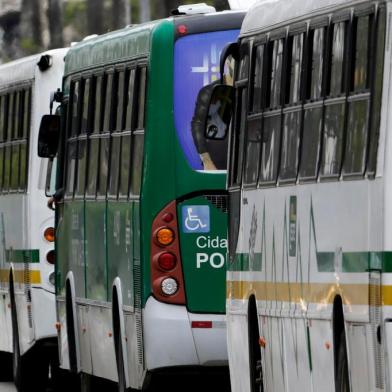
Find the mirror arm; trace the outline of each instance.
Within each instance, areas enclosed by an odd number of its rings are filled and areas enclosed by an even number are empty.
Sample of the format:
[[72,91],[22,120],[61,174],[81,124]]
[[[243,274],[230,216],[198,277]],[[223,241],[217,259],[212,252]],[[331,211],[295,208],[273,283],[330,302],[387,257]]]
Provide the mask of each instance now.
[[59,87],[58,89],[50,94],[50,115],[51,115],[53,110],[53,106],[54,102],[57,102],[61,104],[63,100],[63,92],[62,92]]

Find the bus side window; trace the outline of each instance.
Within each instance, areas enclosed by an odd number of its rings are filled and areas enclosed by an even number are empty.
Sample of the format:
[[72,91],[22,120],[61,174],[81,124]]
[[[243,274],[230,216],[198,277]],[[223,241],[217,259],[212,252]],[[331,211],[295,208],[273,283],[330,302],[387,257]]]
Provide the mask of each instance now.
[[8,110],[7,131],[5,153],[4,162],[5,160],[4,169],[3,191],[8,192],[10,187],[11,177],[12,172],[11,171],[12,148],[11,143],[13,131],[13,119],[14,97],[14,93],[10,93],[8,96]]
[[82,80],[82,92],[84,93],[79,96],[82,98],[81,107],[81,132],[78,138],[78,156],[77,173],[75,193],[75,197],[84,197],[85,192],[86,180],[87,152],[87,133],[91,126],[91,83],[91,78],[87,78]]
[[314,181],[317,179],[320,156],[320,151],[323,122],[323,83],[325,64],[324,57],[325,59],[326,36],[327,28],[325,26],[309,30],[308,39],[308,48],[306,70],[306,86],[304,112],[304,119],[301,154],[300,171],[299,176],[301,181]]
[[146,67],[138,68],[138,84],[137,82],[138,90],[138,117],[136,130],[132,130],[132,140],[131,144],[132,148],[131,159],[131,174],[130,195],[136,197],[140,195],[141,180],[142,174],[143,153],[144,141],[144,119],[145,107],[146,85]]
[[250,94],[251,98],[250,106],[252,114],[248,118],[248,127],[246,137],[246,155],[244,171],[244,185],[256,185],[257,183],[259,167],[261,144],[262,120],[261,114],[262,110],[262,87],[264,55],[265,44],[256,46],[253,50],[254,52],[250,85],[252,90]]
[[279,177],[281,182],[296,182],[297,174],[299,163],[299,155],[300,137],[302,125],[302,97],[301,93],[302,87],[302,71],[303,65],[304,43],[305,34],[301,33],[293,36],[289,36],[287,48],[287,73],[286,85],[284,89],[285,93],[285,106],[283,120],[280,171]]
[[376,173],[378,143],[381,111],[381,103],[382,95],[384,54],[386,29],[386,13],[385,6],[380,6],[377,13],[376,24],[373,35],[372,46],[375,53],[373,51],[373,67],[369,68],[373,71],[372,80],[370,80],[372,91],[370,135],[369,157],[368,158],[367,170],[368,176],[374,177]]
[[96,196],[98,172],[99,152],[99,134],[101,129],[102,117],[102,97],[104,93],[104,84],[103,75],[98,75],[93,77],[92,82],[93,84],[91,113],[92,117],[92,134],[89,134],[88,139],[88,153],[87,176],[87,181],[86,198],[93,198]]
[[243,43],[240,48],[240,56],[237,80],[235,84],[236,92],[236,110],[234,118],[234,125],[232,135],[231,145],[230,180],[230,185],[241,185],[242,181],[242,174],[243,168],[245,136],[247,119],[248,87],[248,82],[250,62],[249,49],[248,43]]
[[23,119],[22,128],[22,133],[21,137],[22,139],[20,147],[20,164],[19,187],[20,191],[25,191],[27,186],[28,160],[28,154],[30,121],[31,99],[31,89],[25,89],[23,96],[23,114],[21,118]]
[[3,186],[4,163],[4,150],[5,150],[4,146],[6,130],[6,119],[7,115],[6,111],[7,107],[6,104],[7,102],[6,95],[2,95],[1,97],[0,95],[0,192],[2,192]]
[[131,133],[134,129],[135,117],[136,117],[135,102],[136,91],[135,86],[137,86],[136,80],[136,68],[132,68],[127,71],[125,82],[126,85],[125,90],[125,100],[124,104],[126,113],[125,114],[125,129],[121,137],[121,160],[120,167],[119,190],[119,197],[123,199],[128,197],[130,185],[131,161],[131,155],[132,151],[131,147],[132,137]]
[[68,118],[70,119],[67,131],[67,158],[66,195],[67,197],[72,198],[74,194],[75,183],[77,172],[78,143],[77,135],[78,136],[80,129],[80,123],[81,91],[80,93],[81,86],[81,82],[79,80],[71,82],[69,109]]
[[105,95],[105,100],[103,104],[104,109],[103,118],[103,127],[99,143],[99,162],[98,173],[97,196],[106,197],[107,192],[109,168],[109,159],[110,137],[110,132],[112,123],[113,113],[112,114],[114,91],[113,87],[114,75],[113,71],[111,71],[105,75],[106,81]]
[[281,86],[283,62],[284,38],[271,41],[268,44],[267,57],[268,55],[266,75],[266,111],[264,112],[262,145],[261,158],[261,166],[259,178],[260,185],[275,183],[277,178],[279,163],[279,151],[281,135],[282,108],[281,91]]
[[368,138],[369,112],[370,110],[370,93],[368,71],[369,67],[370,49],[370,38],[373,22],[373,15],[365,15],[367,16],[354,17],[352,28],[352,41],[350,57],[352,62],[350,78],[350,94],[348,100],[348,121],[343,170],[343,176],[356,175],[363,176],[366,165],[366,157]]
[[328,50],[327,56],[329,59],[327,81],[327,98],[325,102],[322,157],[320,172],[320,177],[333,178],[339,178],[341,169],[343,149],[346,108],[345,87],[345,65],[347,60],[346,41],[348,21],[333,23],[330,28],[329,35],[330,44]]
[[12,145],[12,149],[11,156],[12,154],[11,171],[12,169],[11,176],[10,189],[13,191],[17,191],[19,186],[19,153],[20,145],[18,142],[20,118],[20,92],[14,92],[14,101],[13,124]]

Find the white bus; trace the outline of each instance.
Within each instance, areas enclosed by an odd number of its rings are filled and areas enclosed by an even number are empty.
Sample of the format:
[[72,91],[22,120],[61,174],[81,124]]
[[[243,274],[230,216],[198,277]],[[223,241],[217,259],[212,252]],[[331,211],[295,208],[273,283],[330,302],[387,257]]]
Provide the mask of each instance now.
[[229,187],[229,268],[227,284],[227,317],[229,361],[233,391],[392,391],[392,228],[390,224],[392,191],[392,138],[387,131],[391,126],[391,73],[392,3],[388,1],[309,0],[305,1],[278,1],[261,1],[248,12],[243,23],[237,48],[239,59],[235,84],[236,102],[230,150]]
[[47,104],[51,92],[61,86],[66,49],[58,49],[5,64],[0,66],[0,332],[0,378],[7,379],[9,371],[13,371],[14,380],[18,391],[43,391],[48,378],[50,360],[55,360],[57,353],[54,272],[54,213],[47,208],[45,193],[47,159],[38,159],[37,152],[38,131],[42,115],[47,112]]

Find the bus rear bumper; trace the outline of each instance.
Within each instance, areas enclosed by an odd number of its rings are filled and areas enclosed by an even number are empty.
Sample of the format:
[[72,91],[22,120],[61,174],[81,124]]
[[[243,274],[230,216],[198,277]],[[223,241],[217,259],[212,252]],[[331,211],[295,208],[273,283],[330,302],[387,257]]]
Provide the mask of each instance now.
[[213,314],[193,314],[188,312],[185,306],[163,304],[150,296],[143,311],[143,328],[145,362],[147,370],[153,370],[161,368],[184,366],[221,366],[227,365],[226,326],[225,316]]

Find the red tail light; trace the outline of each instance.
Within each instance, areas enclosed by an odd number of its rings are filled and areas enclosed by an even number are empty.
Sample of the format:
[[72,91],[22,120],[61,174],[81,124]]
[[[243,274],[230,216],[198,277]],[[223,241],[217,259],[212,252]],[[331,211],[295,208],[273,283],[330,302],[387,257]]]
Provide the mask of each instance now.
[[162,210],[155,218],[152,225],[151,238],[151,271],[152,287],[153,293],[156,299],[163,302],[175,304],[185,304],[185,294],[183,274],[180,254],[176,207],[176,203],[174,200]]

